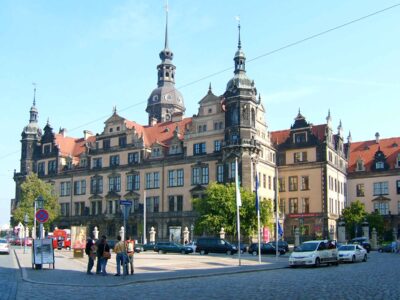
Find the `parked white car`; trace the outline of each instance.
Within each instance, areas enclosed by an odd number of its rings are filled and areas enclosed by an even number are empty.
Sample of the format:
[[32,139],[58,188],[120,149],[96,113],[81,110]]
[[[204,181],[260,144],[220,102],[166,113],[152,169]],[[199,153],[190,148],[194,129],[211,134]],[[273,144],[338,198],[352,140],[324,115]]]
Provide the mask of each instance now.
[[360,245],[352,244],[348,244],[350,245],[344,245],[340,246],[338,250],[339,254],[339,261],[345,261],[352,262],[361,261],[366,262],[367,260],[367,250],[365,249]]
[[10,245],[6,239],[0,239],[0,253],[5,253],[10,254]]
[[328,264],[338,265],[339,262],[338,257],[338,252],[335,241],[321,240],[316,240],[312,241],[307,241],[296,247],[294,249],[289,258],[289,266],[294,267],[304,265],[311,265],[318,266],[321,264]]
[[196,242],[191,242],[184,245],[187,247],[189,247],[193,249],[193,253],[196,253],[196,246],[197,248]]

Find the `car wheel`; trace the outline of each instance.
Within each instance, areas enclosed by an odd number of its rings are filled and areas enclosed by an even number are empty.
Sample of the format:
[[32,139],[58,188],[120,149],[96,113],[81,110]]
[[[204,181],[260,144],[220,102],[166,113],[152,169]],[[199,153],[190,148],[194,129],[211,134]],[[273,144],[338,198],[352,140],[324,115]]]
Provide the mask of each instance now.
[[205,255],[205,253],[206,255],[205,250],[201,250],[200,253],[201,255]]
[[258,255],[257,254],[257,251],[253,251],[252,254],[254,256]]
[[320,259],[318,256],[315,260],[315,267],[319,267],[320,265]]
[[183,250],[182,249],[181,254],[186,254],[185,250]]
[[231,250],[227,250],[226,254],[229,255],[233,254],[232,253],[232,251]]
[[366,262],[367,260],[367,254],[365,254],[363,260],[363,262]]
[[163,251],[161,250],[158,251],[159,254],[163,254]]
[[356,260],[356,258],[354,254],[352,257],[352,262],[353,264]]

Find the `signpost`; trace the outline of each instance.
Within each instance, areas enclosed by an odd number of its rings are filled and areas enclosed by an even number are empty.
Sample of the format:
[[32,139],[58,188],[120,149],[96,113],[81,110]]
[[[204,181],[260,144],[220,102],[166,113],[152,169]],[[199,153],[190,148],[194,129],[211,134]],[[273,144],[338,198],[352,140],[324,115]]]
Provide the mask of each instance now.
[[[33,265],[35,265],[36,269],[41,269],[43,263],[53,264],[54,269],[54,254],[52,246],[52,239],[43,240],[44,236],[42,236],[43,228],[43,223],[47,222],[49,218],[49,214],[47,210],[41,208],[41,209],[37,210],[35,214],[35,218],[40,224],[39,229],[40,233],[39,234],[40,240],[35,240],[32,246],[33,252],[32,250]],[[48,259],[44,259],[45,256]]]
[[127,239],[126,238],[126,220],[129,216],[130,211],[132,206],[132,201],[130,200],[120,200],[120,204],[123,216],[124,230],[123,236],[123,240]]

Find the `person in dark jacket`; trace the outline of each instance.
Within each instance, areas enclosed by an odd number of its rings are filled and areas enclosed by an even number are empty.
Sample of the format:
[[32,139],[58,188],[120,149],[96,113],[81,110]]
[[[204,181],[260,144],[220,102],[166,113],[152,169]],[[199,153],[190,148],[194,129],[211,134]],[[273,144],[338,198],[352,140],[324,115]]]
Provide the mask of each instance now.
[[87,274],[92,276],[92,272],[91,271],[94,265],[94,261],[96,258],[96,246],[92,238],[88,238],[87,242],[86,243],[85,252],[88,256]]
[[106,252],[110,253],[110,248],[108,244],[107,245],[106,237],[104,234],[101,239],[101,241],[98,247],[97,252],[98,258],[100,262],[101,272],[101,273],[103,276],[107,275],[106,269],[107,263],[109,258],[104,257],[104,253]]

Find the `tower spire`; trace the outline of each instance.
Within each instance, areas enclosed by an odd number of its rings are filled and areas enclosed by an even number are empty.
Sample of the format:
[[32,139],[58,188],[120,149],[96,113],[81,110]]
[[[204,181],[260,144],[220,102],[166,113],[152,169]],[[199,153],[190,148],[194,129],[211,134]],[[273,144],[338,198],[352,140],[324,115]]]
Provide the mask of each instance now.
[[166,14],[166,18],[165,35],[165,42],[164,49],[168,49],[169,48],[168,43],[168,12],[169,8],[168,5],[168,1],[166,1],[165,10]]
[[33,106],[36,106],[36,84],[34,81],[32,84],[34,87],[34,93],[33,102]]
[[238,48],[240,51],[241,47],[241,37],[240,32],[241,34],[240,18],[241,17],[237,16],[236,19],[238,22]]

